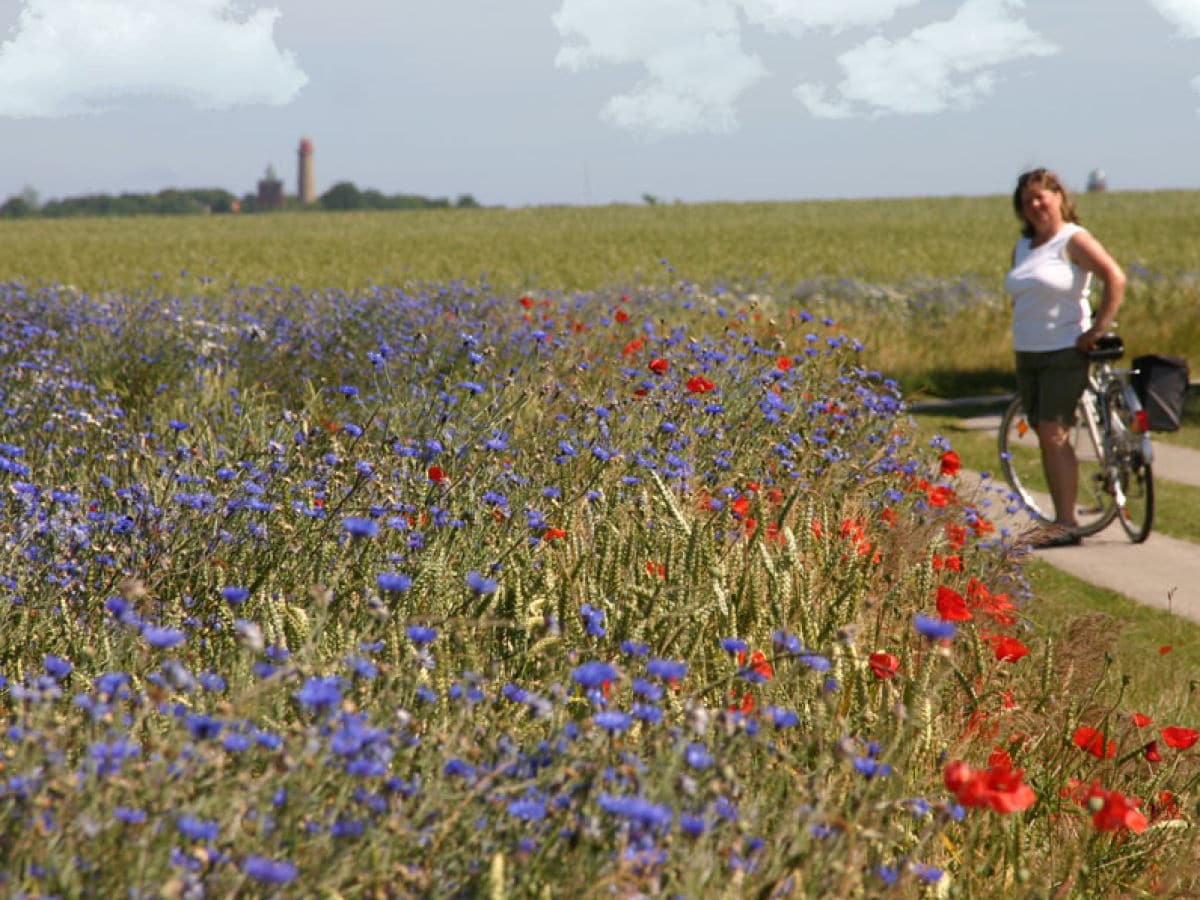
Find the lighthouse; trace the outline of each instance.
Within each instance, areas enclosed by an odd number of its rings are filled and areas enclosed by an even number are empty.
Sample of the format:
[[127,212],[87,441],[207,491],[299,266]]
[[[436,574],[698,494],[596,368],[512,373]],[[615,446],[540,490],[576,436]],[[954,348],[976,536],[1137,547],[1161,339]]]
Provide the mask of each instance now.
[[311,139],[305,137],[300,142],[298,154],[298,197],[303,204],[311,204],[317,200],[313,167],[313,145]]

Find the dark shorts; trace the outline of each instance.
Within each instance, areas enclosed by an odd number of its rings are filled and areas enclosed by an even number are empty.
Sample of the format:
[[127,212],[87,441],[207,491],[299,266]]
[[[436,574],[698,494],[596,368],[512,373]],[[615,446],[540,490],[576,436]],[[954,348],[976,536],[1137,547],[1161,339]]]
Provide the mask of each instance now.
[[1086,355],[1075,348],[1071,347],[1061,350],[1042,352],[1016,352],[1017,386],[1030,424],[1035,426],[1042,421],[1056,421],[1065,425],[1073,425],[1076,420],[1076,408],[1087,382],[1089,361]]

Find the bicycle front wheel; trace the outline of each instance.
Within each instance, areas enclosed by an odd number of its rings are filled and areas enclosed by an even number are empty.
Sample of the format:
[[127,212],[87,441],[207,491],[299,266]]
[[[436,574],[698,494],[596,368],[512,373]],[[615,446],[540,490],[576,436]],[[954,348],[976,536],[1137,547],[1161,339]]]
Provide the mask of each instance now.
[[[1035,428],[1029,423],[1019,396],[1014,399],[1002,417],[999,436],[1001,468],[1012,491],[1009,497],[1008,512],[1026,511],[1035,524],[1048,524],[1055,520],[1053,501],[1050,497]],[[1077,412],[1077,421],[1071,430],[1071,443],[1075,450],[1078,463],[1078,489],[1075,517],[1078,524],[1076,530],[1082,537],[1095,534],[1110,524],[1117,512],[1111,484],[1087,425],[1087,412],[1082,402]]]
[[1143,436],[1135,431],[1136,411],[1134,404],[1122,386],[1114,385],[1108,394],[1114,459],[1124,503],[1118,513],[1118,520],[1128,536],[1135,543],[1144,542],[1150,534],[1154,513],[1154,497],[1152,469],[1143,452]]

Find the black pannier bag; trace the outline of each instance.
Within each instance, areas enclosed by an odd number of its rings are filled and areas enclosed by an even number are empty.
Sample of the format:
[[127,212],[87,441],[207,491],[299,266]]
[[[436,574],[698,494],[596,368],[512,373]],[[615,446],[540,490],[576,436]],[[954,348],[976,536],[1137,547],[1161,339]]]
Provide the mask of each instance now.
[[1135,357],[1130,363],[1136,371],[1132,378],[1133,385],[1147,415],[1151,431],[1169,432],[1180,429],[1189,381],[1188,363],[1183,357],[1152,355]]

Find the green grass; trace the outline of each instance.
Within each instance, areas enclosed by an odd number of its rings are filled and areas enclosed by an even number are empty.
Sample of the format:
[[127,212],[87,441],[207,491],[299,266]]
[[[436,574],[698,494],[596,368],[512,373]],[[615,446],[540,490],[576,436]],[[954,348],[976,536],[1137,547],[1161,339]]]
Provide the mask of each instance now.
[[[1118,631],[1110,651],[1114,676],[1131,675],[1125,697],[1126,706],[1160,718],[1195,719],[1200,711],[1200,697],[1196,692],[1200,677],[1200,625],[1166,611],[1139,604],[1119,594],[1081,581],[1044,562],[1034,561],[1028,570],[1036,597],[1023,609],[1036,628],[1057,639],[1064,637],[1066,624],[1077,617],[1100,614],[1110,618]],[[1172,648],[1166,654],[1159,651],[1164,647]]]

